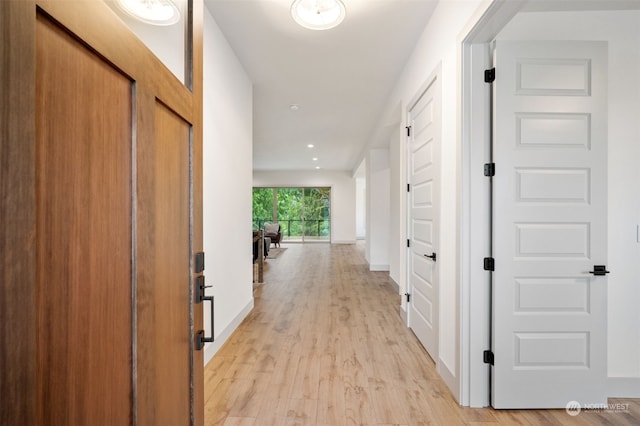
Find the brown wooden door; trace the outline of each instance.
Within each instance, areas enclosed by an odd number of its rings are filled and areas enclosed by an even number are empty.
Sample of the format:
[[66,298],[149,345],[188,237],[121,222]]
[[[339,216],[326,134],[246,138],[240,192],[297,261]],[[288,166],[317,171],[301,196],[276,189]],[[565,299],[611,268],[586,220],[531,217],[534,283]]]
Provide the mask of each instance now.
[[202,328],[202,307],[193,303],[193,255],[202,250],[201,176],[201,48],[202,1],[193,6],[192,63],[187,86],[178,81],[101,1],[40,1],[0,2],[0,100],[0,178],[0,280],[0,425],[102,425],[203,425],[203,353],[194,350],[194,333]]

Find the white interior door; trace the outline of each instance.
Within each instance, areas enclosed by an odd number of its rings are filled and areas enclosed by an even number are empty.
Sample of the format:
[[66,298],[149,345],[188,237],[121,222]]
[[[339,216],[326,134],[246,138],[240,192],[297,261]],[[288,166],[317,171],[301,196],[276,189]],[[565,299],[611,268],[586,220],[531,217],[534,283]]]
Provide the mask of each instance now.
[[409,245],[408,268],[409,284],[408,321],[410,327],[433,359],[437,360],[438,334],[438,285],[439,273],[437,260],[439,224],[439,213],[440,113],[439,78],[435,78],[421,96],[408,110],[408,121],[410,128],[408,144],[409,194]]
[[593,275],[594,265],[607,265],[607,46],[604,42],[497,42],[495,53],[496,79],[494,85],[494,159],[496,166],[494,182],[493,250],[495,261],[493,280],[493,347],[495,363],[492,369],[492,405],[497,408],[564,408],[571,400],[582,404],[605,403],[607,320],[606,309],[607,277]]

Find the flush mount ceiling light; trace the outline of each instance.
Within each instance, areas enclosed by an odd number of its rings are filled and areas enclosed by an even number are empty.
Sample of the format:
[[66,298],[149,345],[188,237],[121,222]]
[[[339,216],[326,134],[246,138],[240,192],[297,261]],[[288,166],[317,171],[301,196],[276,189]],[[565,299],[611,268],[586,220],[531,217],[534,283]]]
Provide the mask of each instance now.
[[115,2],[121,10],[136,19],[149,24],[163,26],[168,26],[177,23],[180,19],[180,12],[176,5],[170,0],[116,0]]
[[324,30],[332,28],[340,24],[344,19],[346,15],[346,9],[344,3],[340,0],[295,0],[291,7],[291,14],[294,20],[300,25],[306,28],[314,30]]

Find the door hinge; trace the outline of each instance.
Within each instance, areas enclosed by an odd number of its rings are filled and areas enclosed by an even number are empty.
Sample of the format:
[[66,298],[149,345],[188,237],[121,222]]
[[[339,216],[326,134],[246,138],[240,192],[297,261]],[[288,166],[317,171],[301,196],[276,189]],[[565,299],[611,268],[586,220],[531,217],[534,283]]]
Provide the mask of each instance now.
[[484,71],[484,79],[485,83],[493,83],[495,80],[495,68],[491,68]]
[[407,247],[410,247],[410,239],[407,239]]
[[495,262],[493,257],[488,257],[484,258],[484,270],[487,271],[494,271],[495,269]]
[[409,293],[405,293],[406,298],[406,302],[409,303],[410,301],[411,295]]
[[410,192],[410,185],[408,182],[407,187],[407,192]]
[[495,163],[485,163],[484,166],[484,176],[491,177],[495,176]]
[[486,350],[484,351],[483,352],[483,362],[487,364],[494,365],[494,353],[490,350]]
[[411,130],[412,126],[406,126],[407,132],[407,136],[410,137],[411,135]]

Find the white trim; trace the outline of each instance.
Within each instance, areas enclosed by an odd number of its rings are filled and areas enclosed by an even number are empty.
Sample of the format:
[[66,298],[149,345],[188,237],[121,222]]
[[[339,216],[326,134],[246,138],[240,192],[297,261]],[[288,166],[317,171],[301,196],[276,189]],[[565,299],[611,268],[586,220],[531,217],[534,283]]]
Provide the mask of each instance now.
[[460,381],[458,377],[450,370],[444,361],[440,357],[436,363],[436,370],[456,399],[460,392]]
[[372,271],[384,271],[388,272],[390,269],[389,265],[375,265],[371,264],[373,265],[369,265],[369,270]]
[[218,335],[213,343],[206,344],[204,358],[204,365],[206,366],[217,352],[239,326],[252,310],[254,307],[254,301],[253,297],[250,301],[219,335]]
[[607,394],[609,398],[640,398],[640,377],[608,377],[607,384]]
[[330,244],[335,245],[355,244],[356,244],[357,240],[339,240],[337,241],[331,241]]
[[481,178],[482,163],[486,162],[489,148],[487,108],[489,92],[481,76],[490,63],[489,44],[497,34],[523,6],[525,2],[517,1],[487,0],[481,4],[458,37],[461,106],[459,112],[459,167],[460,189],[458,222],[459,226],[459,310],[460,332],[459,337],[460,353],[459,401],[462,406],[484,407],[489,405],[489,367],[482,362],[482,351],[487,349],[490,335],[489,318],[489,277],[480,264],[487,251],[489,237],[486,225],[489,221],[487,196],[488,183]]

